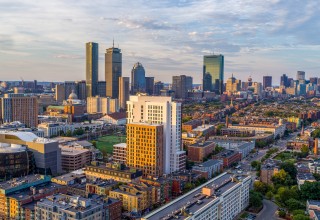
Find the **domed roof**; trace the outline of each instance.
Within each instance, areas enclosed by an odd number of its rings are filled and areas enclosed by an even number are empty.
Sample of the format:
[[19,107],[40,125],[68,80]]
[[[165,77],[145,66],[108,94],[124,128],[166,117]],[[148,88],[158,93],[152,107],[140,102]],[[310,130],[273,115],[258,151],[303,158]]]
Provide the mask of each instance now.
[[69,96],[68,99],[78,99],[78,97],[74,91],[73,89],[72,92]]
[[142,67],[143,68],[142,64],[140,62],[136,62],[138,63],[135,63],[133,69],[141,68]]

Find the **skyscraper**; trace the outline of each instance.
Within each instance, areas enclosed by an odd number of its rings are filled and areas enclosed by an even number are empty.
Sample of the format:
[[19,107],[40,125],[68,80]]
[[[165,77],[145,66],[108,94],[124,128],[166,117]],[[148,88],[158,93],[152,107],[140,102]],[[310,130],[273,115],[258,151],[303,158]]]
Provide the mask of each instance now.
[[160,81],[156,81],[154,84],[153,95],[157,96],[161,94],[161,89],[162,91],[164,87],[164,83]]
[[173,76],[172,81],[172,89],[175,93],[175,98],[180,99],[186,99],[188,94],[188,90],[190,90],[190,86],[192,89],[192,77],[187,76],[183,75],[179,75],[181,76]]
[[297,71],[297,80],[301,81],[299,80],[305,80],[305,72],[303,71]]
[[[220,54],[221,55],[205,55],[203,61],[203,90],[206,91],[213,91],[217,93],[218,94],[222,94],[223,92],[224,71],[224,56]],[[211,76],[211,81],[210,79]]]
[[134,66],[131,72],[131,94],[135,95],[136,93],[140,92],[145,93],[146,91],[146,81],[145,72],[144,68],[141,63],[137,62]]
[[272,76],[263,76],[263,89],[266,89],[268,87],[272,87]]
[[[146,96],[141,95],[137,96],[130,96],[129,101],[127,101],[127,124],[134,123],[138,123],[145,122],[143,123],[162,124],[163,126],[163,138],[164,148],[163,157],[164,165],[164,173],[168,174],[176,171],[185,169],[186,155],[185,151],[182,150],[181,135],[181,103],[173,102],[171,97],[166,97]],[[127,137],[130,138],[136,138],[134,137]]]
[[130,100],[129,99],[129,77],[119,77],[119,104],[121,109],[126,109],[126,101]]
[[105,57],[105,70],[106,90],[106,95],[109,97],[114,98],[118,98],[119,94],[119,79],[122,75],[122,54],[120,49],[119,48],[115,48],[113,44],[113,47],[106,50]]
[[98,73],[98,62],[99,56],[98,43],[91,42],[87,42],[89,43],[86,43],[86,89],[87,97],[95,96],[97,93]]
[[285,74],[283,74],[280,79],[280,84],[281,86],[290,87],[290,83],[288,79],[288,76]]
[[82,100],[86,100],[86,95],[87,97],[86,90],[87,89],[86,86],[87,86],[86,81],[82,80],[83,81],[77,81],[76,84],[76,93],[78,97],[78,99]]
[[241,80],[237,80],[232,74],[232,78],[231,76],[227,81],[226,86],[226,91],[229,92],[235,92],[240,91],[241,87]]
[[154,89],[154,77],[145,77],[146,81],[146,93],[149,95],[153,95]]
[[106,82],[104,81],[98,81],[97,91],[97,95],[101,97],[106,97]]

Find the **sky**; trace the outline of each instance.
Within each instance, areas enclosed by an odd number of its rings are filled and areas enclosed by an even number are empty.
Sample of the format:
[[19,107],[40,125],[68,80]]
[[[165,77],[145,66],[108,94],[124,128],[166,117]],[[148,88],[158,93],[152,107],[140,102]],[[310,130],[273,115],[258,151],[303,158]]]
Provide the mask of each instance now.
[[165,82],[171,82],[173,75],[191,75],[196,83],[201,83],[202,77],[203,56],[214,53],[225,55],[225,80],[232,75],[244,81],[251,75],[254,81],[262,81],[263,75],[272,75],[274,84],[279,84],[280,75],[285,74],[295,78],[298,70],[306,71],[306,77],[320,76],[320,7],[319,0],[215,0],[78,0],[0,0],[0,80],[21,80],[56,81],[85,80],[85,43],[91,41],[99,43],[99,80],[104,80],[104,54],[106,49],[112,46],[112,42],[122,50],[123,62],[123,76],[129,76],[134,63],[141,62],[146,70],[146,75]]

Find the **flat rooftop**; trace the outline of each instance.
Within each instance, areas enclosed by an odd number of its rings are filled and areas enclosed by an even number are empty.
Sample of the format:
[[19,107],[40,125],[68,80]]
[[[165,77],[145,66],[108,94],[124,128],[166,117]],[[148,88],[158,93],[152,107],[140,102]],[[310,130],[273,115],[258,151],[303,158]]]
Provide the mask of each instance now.
[[213,141],[206,141],[204,142],[200,142],[190,145],[190,147],[200,147],[198,148],[206,147],[213,144],[214,145],[215,145]]
[[[223,173],[215,178],[200,186],[186,194],[176,199],[162,207],[146,215],[141,219],[156,220],[160,220],[179,219],[181,220],[186,219],[190,216],[181,215],[181,208],[186,207],[189,213],[194,213],[201,209],[209,203],[215,201],[213,200],[219,201],[219,196],[221,195],[239,183],[232,181],[233,174]],[[214,196],[205,196],[202,192],[202,187],[208,187],[213,188],[219,193]],[[201,204],[197,203],[198,200],[201,200],[203,202]],[[172,214],[174,214],[175,218],[172,218]]]

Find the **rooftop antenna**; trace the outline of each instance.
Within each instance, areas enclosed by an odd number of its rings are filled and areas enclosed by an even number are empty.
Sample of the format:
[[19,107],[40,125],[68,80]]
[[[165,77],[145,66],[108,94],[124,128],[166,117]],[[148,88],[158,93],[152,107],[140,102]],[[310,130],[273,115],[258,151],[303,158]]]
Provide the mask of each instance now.
[[113,49],[114,47],[114,37],[113,39]]

